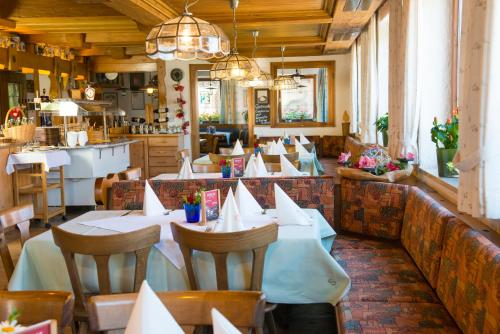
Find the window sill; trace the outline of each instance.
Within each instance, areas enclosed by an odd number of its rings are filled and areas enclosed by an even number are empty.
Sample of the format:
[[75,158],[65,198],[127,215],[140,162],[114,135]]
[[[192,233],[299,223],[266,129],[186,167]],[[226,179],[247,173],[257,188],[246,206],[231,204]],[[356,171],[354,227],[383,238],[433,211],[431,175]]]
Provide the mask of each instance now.
[[459,178],[457,177],[450,178],[444,177],[439,177],[437,169],[435,170],[424,170],[420,168],[417,168],[416,171],[417,178],[431,188],[444,197],[449,201],[456,205],[457,203],[457,193],[459,182]]

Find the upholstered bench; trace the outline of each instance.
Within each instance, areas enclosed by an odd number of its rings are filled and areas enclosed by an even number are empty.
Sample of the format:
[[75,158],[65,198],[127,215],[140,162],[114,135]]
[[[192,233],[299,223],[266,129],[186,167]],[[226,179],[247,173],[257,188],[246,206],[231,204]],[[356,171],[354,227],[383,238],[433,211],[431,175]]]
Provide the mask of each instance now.
[[459,221],[444,207],[416,187],[401,185],[341,179],[341,196],[342,208],[339,234],[335,242],[333,254],[352,279],[351,291],[337,306],[339,333],[500,333],[500,248],[465,224]]
[[[274,183],[278,184],[300,207],[317,209],[333,227],[334,203],[334,178],[330,176],[317,176],[313,177],[280,177],[258,178],[243,178],[242,180],[248,189],[263,208],[274,208]],[[221,201],[223,202],[230,187],[235,190],[237,186],[238,179],[234,178],[228,179],[214,179],[176,180],[162,180],[148,181],[165,207],[169,209],[182,209],[182,199],[200,189],[221,189]],[[114,183],[111,191],[112,209],[116,210],[123,209],[142,209],[144,189],[144,181],[122,181]]]

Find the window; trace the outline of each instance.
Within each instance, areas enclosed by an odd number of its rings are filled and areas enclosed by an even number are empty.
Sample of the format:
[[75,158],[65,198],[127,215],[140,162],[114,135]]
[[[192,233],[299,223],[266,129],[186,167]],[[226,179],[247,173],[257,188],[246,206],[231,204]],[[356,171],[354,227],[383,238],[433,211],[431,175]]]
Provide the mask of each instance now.
[[283,71],[281,63],[271,63],[271,74],[275,76],[279,74],[291,75],[298,74],[297,81],[300,87],[292,90],[274,91],[271,97],[271,123],[272,127],[301,127],[308,126],[312,127],[323,126],[331,126],[335,125],[334,114],[334,62],[330,61],[314,61],[310,62],[285,62]]
[[219,122],[220,115],[221,111],[220,96],[220,82],[216,81],[204,80],[205,81],[198,80],[198,96],[199,116],[200,122],[210,122],[215,123]]
[[8,83],[8,97],[9,109],[16,106],[20,105],[20,91],[19,84],[17,83]]

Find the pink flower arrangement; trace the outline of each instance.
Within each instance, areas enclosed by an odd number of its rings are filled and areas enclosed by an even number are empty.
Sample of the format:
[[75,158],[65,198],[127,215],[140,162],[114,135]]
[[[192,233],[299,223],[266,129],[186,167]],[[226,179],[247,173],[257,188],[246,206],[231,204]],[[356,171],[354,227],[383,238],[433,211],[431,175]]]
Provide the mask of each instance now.
[[365,156],[361,156],[358,163],[359,168],[363,169],[364,168],[374,168],[377,166],[377,162],[375,158],[373,158]]
[[338,159],[338,163],[346,165],[347,164],[349,164],[351,156],[351,152],[343,153],[345,152],[341,153]]
[[406,157],[402,152],[400,155],[400,159],[403,159],[409,161],[413,161],[415,157],[414,153],[410,152],[409,151],[406,155]]
[[389,162],[386,166],[386,167],[388,171],[392,171],[401,170],[400,166],[393,163],[394,162]]

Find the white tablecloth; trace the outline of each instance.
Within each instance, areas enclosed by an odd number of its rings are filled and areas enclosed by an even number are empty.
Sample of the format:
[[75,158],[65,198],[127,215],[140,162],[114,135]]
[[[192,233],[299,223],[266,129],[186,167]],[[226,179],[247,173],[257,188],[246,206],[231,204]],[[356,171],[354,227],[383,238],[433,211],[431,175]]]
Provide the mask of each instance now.
[[71,164],[71,159],[69,155],[66,151],[62,150],[52,150],[50,151],[36,151],[32,152],[18,153],[10,154],[7,162],[6,169],[7,174],[12,174],[14,171],[14,165],[25,165],[35,163],[44,163],[46,173],[49,172],[49,169]]

